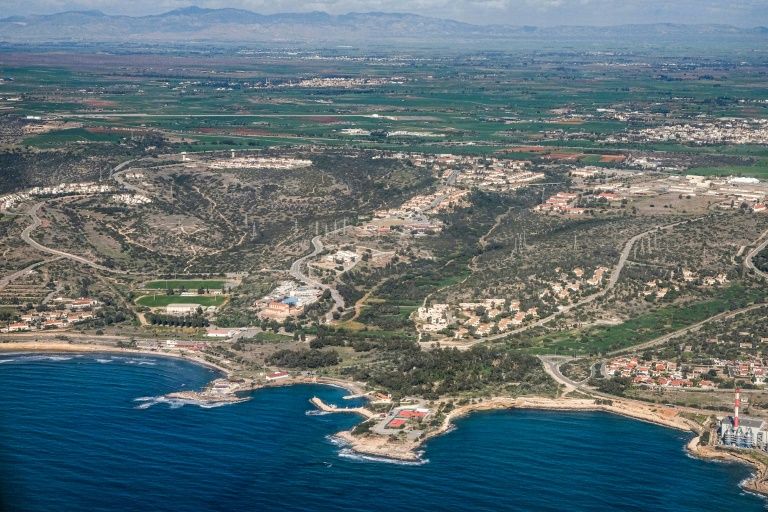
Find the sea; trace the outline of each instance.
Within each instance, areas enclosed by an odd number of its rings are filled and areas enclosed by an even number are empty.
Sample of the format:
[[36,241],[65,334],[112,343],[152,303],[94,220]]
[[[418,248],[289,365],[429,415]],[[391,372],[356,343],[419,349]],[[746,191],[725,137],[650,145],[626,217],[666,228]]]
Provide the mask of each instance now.
[[207,368],[172,358],[117,355],[4,355],[0,355],[0,505],[3,511],[362,511],[658,511],[693,512],[730,509],[742,512],[766,510],[766,502],[738,486],[751,472],[741,465],[692,459],[683,449],[691,434],[599,412],[498,411],[473,414],[458,421],[452,431],[426,443],[420,463],[399,463],[358,456],[334,440],[333,433],[352,427],[360,418],[346,414],[317,414],[309,402],[312,395],[342,406],[356,404],[344,398],[346,390],[327,386],[303,385],[254,391],[247,402],[208,408],[181,401],[163,401],[157,397],[172,391],[199,389],[218,374]]

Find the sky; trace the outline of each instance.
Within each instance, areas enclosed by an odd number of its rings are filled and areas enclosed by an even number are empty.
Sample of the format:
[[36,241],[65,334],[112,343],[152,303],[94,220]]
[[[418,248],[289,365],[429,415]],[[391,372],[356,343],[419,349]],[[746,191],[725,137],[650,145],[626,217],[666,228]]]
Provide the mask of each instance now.
[[720,23],[741,26],[768,26],[768,0],[21,0],[0,0],[0,16],[39,14],[48,14],[69,10],[100,10],[108,14],[144,15],[161,13],[173,9],[195,5],[208,8],[228,7],[246,9],[261,13],[323,11],[333,14],[352,12],[407,12],[480,24],[534,25],[539,26],[562,25],[611,25],[631,23]]

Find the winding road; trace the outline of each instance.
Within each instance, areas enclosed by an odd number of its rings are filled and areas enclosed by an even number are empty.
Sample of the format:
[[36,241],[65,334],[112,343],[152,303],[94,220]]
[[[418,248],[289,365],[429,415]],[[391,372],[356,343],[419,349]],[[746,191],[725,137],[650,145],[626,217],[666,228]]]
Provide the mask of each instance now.
[[[311,239],[311,243],[313,248],[312,252],[294,261],[290,268],[289,273],[293,278],[310,286],[315,286],[325,290],[329,290],[335,305],[326,315],[326,322],[330,322],[333,318],[333,312],[338,308],[345,308],[345,301],[339,292],[333,287],[325,284],[305,274],[303,268],[306,262],[315,257],[325,249],[321,238],[325,235],[318,235]],[[343,228],[326,233],[327,235],[342,231]]]
[[52,262],[62,258],[60,257],[53,257],[31,264],[24,268],[6,276],[0,277],[0,290],[2,290],[12,282],[38,267]]
[[[753,258],[759,253],[768,247],[768,229],[759,237],[756,247],[749,251],[744,260],[745,267],[764,279],[768,280],[768,273],[765,272],[756,267],[753,262]],[[759,241],[765,239],[761,242]]]
[[550,375],[554,380],[565,387],[563,394],[576,390],[582,385],[564,376],[560,369],[561,365],[574,359],[567,356],[550,356],[540,355],[538,357],[542,364],[546,373]]
[[[54,255],[55,257],[50,259],[35,263],[0,279],[0,290],[11,282],[21,276],[25,273],[43,264],[60,259],[66,259],[87,265],[98,270],[110,273],[124,275],[132,275],[129,272],[104,266],[97,263],[84,257],[69,253],[56,249],[45,246],[33,239],[31,235],[33,231],[39,227],[42,223],[38,215],[40,208],[44,205],[45,201],[40,201],[32,206],[29,210],[22,214],[31,218],[32,223],[23,230],[20,237],[27,244],[38,251]],[[128,160],[117,165],[110,170],[110,179],[115,173],[119,173],[125,167],[136,160]]]
[[98,270],[121,275],[129,275],[130,273],[126,271],[107,267],[99,264],[84,257],[62,251],[45,246],[32,239],[31,234],[35,229],[41,225],[41,221],[38,215],[39,209],[43,206],[44,202],[38,202],[27,211],[28,216],[32,219],[32,223],[23,230],[21,234],[22,240],[29,245],[39,251],[51,254],[87,265]]

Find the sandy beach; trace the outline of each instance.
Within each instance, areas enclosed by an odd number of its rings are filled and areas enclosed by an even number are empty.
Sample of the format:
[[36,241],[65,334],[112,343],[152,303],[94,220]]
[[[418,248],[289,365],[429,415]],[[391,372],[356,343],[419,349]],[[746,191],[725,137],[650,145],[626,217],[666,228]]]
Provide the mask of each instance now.
[[23,353],[28,352],[51,353],[117,353],[129,355],[144,355],[158,357],[168,357],[186,360],[211,368],[227,376],[231,375],[231,369],[205,359],[201,356],[187,351],[157,350],[158,351],[129,348],[123,348],[107,345],[65,343],[61,342],[36,342],[0,342],[0,353]]
[[[0,353],[23,353],[27,352],[44,353],[117,353],[129,355],[143,355],[157,357],[168,357],[186,360],[216,370],[228,378],[232,377],[235,371],[234,369],[208,360],[201,354],[183,350],[164,349],[158,350],[145,350],[134,348],[122,348],[111,345],[105,345],[48,341],[36,341],[32,342],[0,342]],[[347,390],[351,395],[365,395],[365,384],[322,376],[296,376],[281,380],[255,383],[246,390],[255,390],[264,388],[303,384],[318,384],[332,386]]]

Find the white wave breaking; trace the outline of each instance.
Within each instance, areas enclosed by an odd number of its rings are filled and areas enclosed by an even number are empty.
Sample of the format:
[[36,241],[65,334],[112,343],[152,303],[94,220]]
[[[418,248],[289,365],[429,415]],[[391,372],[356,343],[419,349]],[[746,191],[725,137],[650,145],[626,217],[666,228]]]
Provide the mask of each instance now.
[[418,460],[413,461],[409,461],[391,458],[362,454],[355,451],[349,447],[349,443],[344,440],[333,435],[329,435],[325,437],[330,443],[340,448],[337,456],[358,462],[371,462],[410,466],[420,466],[429,463],[429,459],[423,459],[423,451],[417,452]]
[[143,359],[128,358],[124,360],[125,364],[141,365],[145,365],[154,366],[158,363],[144,359]]
[[329,411],[315,410],[307,410],[306,412],[305,410],[305,415],[310,416],[323,416],[331,414],[331,412]]
[[343,448],[339,451],[338,456],[344,458],[360,462],[373,462],[409,466],[421,466],[429,463],[429,459],[421,459],[413,461],[409,461],[391,458],[361,454],[356,452],[350,448]]
[[134,402],[142,402],[134,408],[137,409],[147,409],[155,405],[166,404],[172,409],[177,409],[187,405],[197,406],[204,409],[211,409],[240,402],[208,402],[191,399],[174,398],[170,398],[163,396],[158,396],[156,397],[141,397],[134,399]]
[[66,361],[76,358],[83,357],[80,355],[21,355],[23,356],[18,356],[11,359],[6,359],[1,361],[6,362],[24,362],[47,361],[57,362]]

